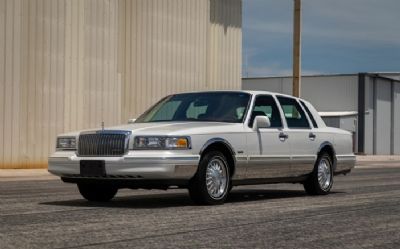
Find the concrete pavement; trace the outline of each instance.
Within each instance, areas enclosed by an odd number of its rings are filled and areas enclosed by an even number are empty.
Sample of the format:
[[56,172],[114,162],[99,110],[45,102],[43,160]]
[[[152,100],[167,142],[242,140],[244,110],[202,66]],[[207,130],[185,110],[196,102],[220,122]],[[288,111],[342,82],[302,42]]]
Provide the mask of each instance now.
[[332,195],[313,197],[305,195],[301,185],[288,184],[245,186],[234,189],[226,204],[221,206],[195,206],[190,200],[185,190],[154,191],[138,190],[122,190],[112,202],[104,204],[89,203],[82,199],[74,185],[65,184],[58,180],[50,180],[0,181],[0,248],[5,248],[178,248],[379,248],[400,248],[400,162],[377,163],[372,161],[363,163],[347,176],[336,177]]

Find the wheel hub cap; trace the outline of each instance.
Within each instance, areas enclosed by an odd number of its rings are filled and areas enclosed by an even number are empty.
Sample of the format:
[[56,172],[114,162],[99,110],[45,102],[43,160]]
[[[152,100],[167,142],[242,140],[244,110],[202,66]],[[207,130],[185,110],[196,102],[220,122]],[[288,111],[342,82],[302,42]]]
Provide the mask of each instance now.
[[325,190],[329,189],[331,182],[331,169],[330,164],[326,159],[322,159],[319,164],[318,167],[318,181],[321,188]]
[[225,163],[221,160],[219,159],[212,159],[207,166],[206,175],[206,182],[207,190],[210,196],[215,199],[221,198],[225,194],[227,185],[227,172]]

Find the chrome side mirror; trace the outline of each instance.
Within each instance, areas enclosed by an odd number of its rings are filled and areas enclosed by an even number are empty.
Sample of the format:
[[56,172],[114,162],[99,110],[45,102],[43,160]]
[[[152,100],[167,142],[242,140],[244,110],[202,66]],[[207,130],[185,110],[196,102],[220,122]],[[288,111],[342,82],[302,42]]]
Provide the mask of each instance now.
[[256,131],[262,128],[269,128],[271,125],[269,117],[265,116],[256,116],[253,123],[253,130]]

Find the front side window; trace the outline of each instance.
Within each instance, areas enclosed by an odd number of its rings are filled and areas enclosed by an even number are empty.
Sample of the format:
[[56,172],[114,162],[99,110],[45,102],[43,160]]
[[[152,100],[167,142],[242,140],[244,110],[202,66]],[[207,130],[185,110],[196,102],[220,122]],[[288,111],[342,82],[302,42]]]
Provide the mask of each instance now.
[[193,93],[179,94],[168,96],[152,107],[138,118],[136,122],[140,123],[155,122],[184,121],[224,122],[237,123],[243,122],[250,98],[250,94],[239,92],[204,92],[200,93]]
[[253,123],[256,116],[266,116],[270,119],[271,127],[272,128],[281,128],[282,126],[281,118],[278,107],[277,106],[275,101],[272,96],[266,95],[262,95],[264,96],[257,96],[250,120],[249,125],[251,128],[253,125]]
[[297,101],[295,99],[286,97],[278,96],[277,97],[282,109],[289,128],[310,128],[309,122],[308,121],[304,112]]

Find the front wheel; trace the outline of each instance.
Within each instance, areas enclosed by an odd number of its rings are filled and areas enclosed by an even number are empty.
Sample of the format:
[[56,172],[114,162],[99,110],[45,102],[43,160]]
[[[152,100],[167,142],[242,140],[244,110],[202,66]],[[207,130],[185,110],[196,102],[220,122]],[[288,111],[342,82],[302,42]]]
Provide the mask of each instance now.
[[118,190],[119,189],[113,186],[112,186],[96,184],[92,184],[78,183],[78,188],[80,193],[85,199],[89,201],[100,202],[106,202],[111,200],[116,194]]
[[191,198],[195,203],[200,204],[214,205],[219,204],[223,204],[226,199],[231,186],[230,174],[228,165],[227,161],[225,157],[221,152],[216,151],[212,151],[205,154],[200,161],[198,170],[195,176],[191,180],[189,186],[189,193]]
[[306,192],[311,195],[325,195],[329,193],[332,187],[333,183],[333,167],[331,159],[328,153],[325,152],[319,155],[313,171],[309,177],[304,183],[304,187]]

